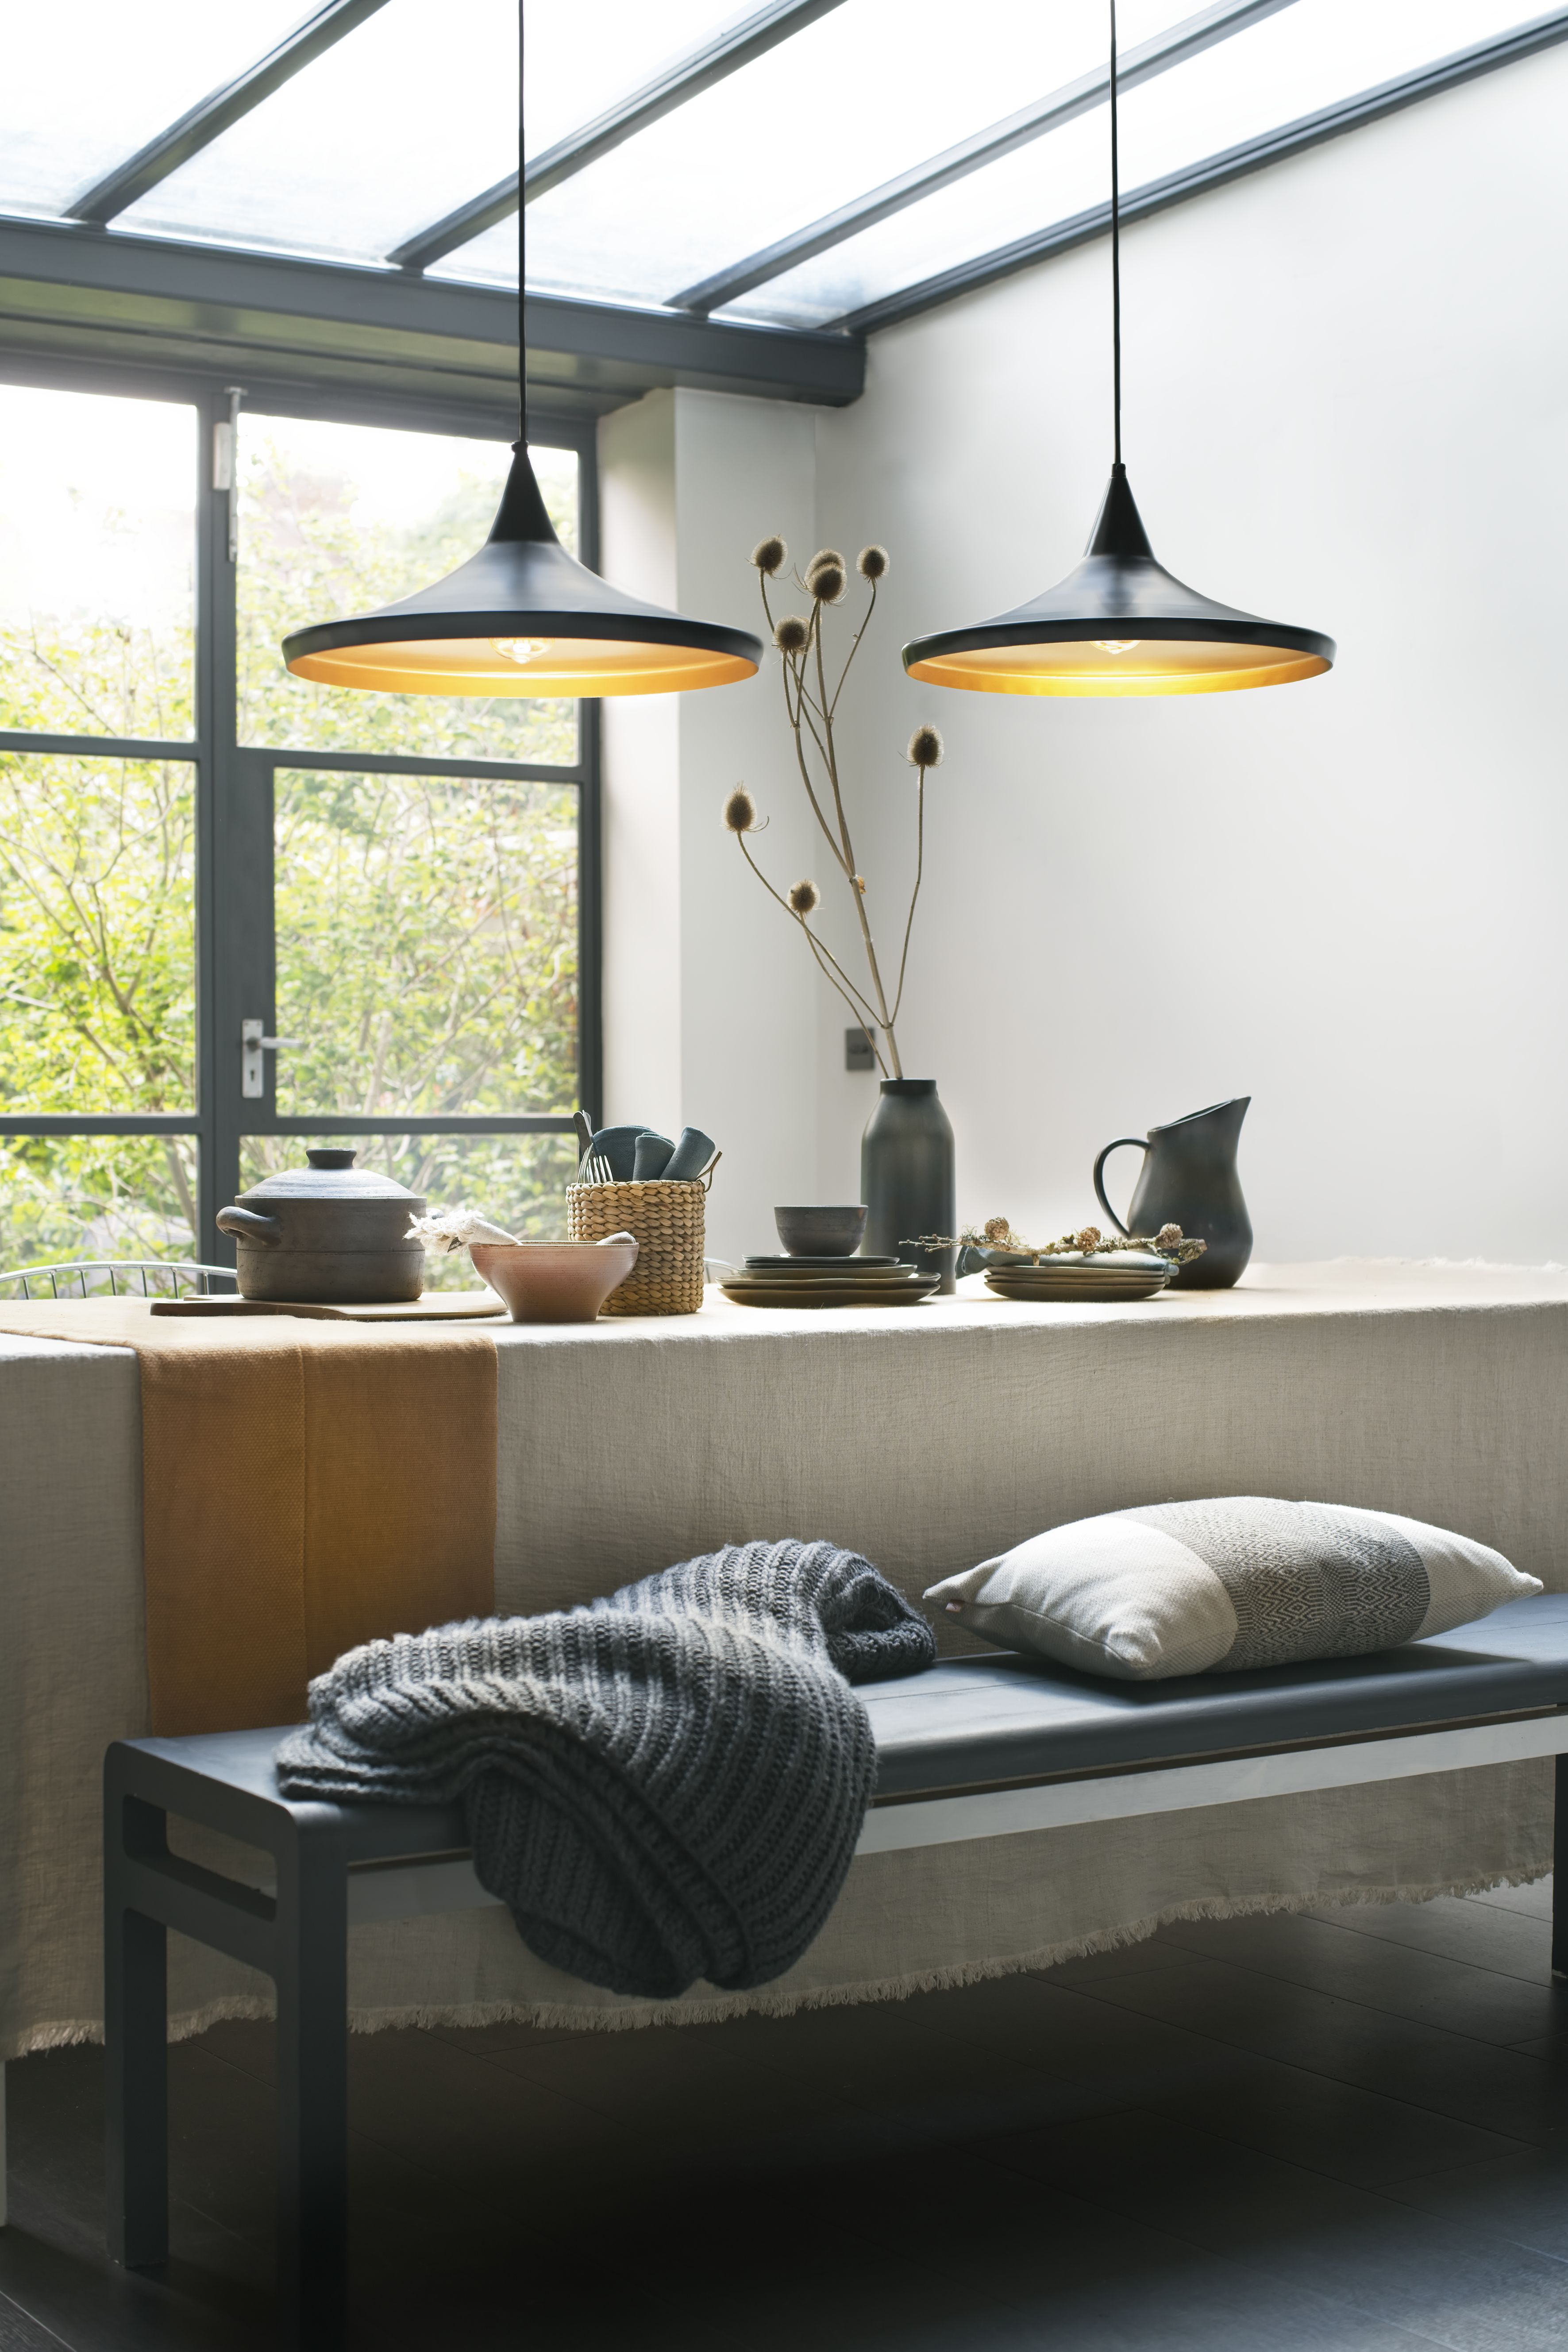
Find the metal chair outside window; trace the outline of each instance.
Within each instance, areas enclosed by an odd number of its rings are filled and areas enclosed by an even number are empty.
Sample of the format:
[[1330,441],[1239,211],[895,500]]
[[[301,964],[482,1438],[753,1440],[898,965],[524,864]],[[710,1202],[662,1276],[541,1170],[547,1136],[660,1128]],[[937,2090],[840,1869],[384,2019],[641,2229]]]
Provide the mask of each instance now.
[[29,1266],[0,1273],[0,1298],[47,1299],[100,1296],[180,1297],[230,1294],[237,1286],[234,1268],[192,1261],[150,1260],[89,1260]]

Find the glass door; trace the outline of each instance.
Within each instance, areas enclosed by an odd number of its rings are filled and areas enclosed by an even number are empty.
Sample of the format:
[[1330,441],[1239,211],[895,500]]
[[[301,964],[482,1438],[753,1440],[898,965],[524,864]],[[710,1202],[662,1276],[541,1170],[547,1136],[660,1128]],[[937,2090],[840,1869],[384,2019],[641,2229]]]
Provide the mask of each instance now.
[[199,764],[195,726],[195,610],[199,415],[194,403],[120,398],[0,383],[0,1270],[65,1261],[191,1257],[198,1247],[200,1173],[196,968]]
[[[590,712],[571,703],[356,694],[298,682],[280,667],[278,640],[302,615],[391,601],[458,564],[485,537],[510,457],[505,446],[373,427],[240,416],[236,726],[229,835],[235,865],[270,874],[270,903],[255,923],[237,1032],[237,1185],[300,1161],[306,1138],[345,1145],[437,1206],[470,1205],[515,1231],[553,1230],[574,1158],[571,1112],[595,1095],[583,982],[584,838],[594,839]],[[575,550],[584,536],[578,451],[541,445],[535,461],[563,541]],[[472,1282],[466,1258],[431,1264],[430,1279]]]
[[[597,706],[346,694],[294,681],[281,667],[279,638],[300,621],[394,599],[460,562],[485,537],[509,460],[506,444],[386,427],[240,414],[234,443],[227,392],[202,383],[181,397],[0,384],[0,1271],[61,1260],[158,1258],[233,1263],[216,1210],[267,1170],[301,1162],[306,1138],[348,1143],[439,1207],[467,1203],[523,1232],[554,1226],[574,1155],[570,1114],[599,1104]],[[563,540],[594,558],[592,438],[566,425],[534,455]]]

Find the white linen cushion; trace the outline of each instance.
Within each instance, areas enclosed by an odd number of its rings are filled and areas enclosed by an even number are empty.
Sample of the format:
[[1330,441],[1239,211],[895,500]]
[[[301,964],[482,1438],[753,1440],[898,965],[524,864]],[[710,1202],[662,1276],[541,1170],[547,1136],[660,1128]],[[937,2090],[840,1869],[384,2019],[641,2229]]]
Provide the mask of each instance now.
[[1131,1508],[1059,1526],[928,1589],[925,1599],[942,1602],[967,1631],[1094,1673],[1123,1679],[1154,1679],[1375,1652],[1467,1623],[1508,1601],[1543,1591],[1542,1583],[1482,1543],[1398,1515],[1339,1506],[1237,1496]]

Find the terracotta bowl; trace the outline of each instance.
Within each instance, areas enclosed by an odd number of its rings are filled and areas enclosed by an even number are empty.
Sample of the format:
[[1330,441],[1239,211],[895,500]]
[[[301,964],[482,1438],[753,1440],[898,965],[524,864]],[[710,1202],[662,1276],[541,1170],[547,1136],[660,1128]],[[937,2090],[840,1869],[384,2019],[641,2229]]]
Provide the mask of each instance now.
[[595,1319],[607,1297],[632,1273],[639,1252],[636,1241],[598,1243],[559,1241],[471,1244],[469,1254],[479,1276],[504,1300],[513,1320],[520,1323],[588,1322]]

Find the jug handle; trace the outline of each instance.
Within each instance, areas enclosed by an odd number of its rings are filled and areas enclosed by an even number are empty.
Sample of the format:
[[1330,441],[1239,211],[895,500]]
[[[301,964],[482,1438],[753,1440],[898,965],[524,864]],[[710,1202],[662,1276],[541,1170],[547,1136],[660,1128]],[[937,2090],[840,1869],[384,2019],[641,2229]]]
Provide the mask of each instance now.
[[1119,1232],[1130,1236],[1130,1230],[1110,1203],[1103,1185],[1102,1173],[1107,1160],[1115,1150],[1130,1145],[1147,1153],[1150,1145],[1145,1138],[1121,1138],[1110,1142],[1100,1151],[1094,1164],[1093,1184],[1100,1203]]

